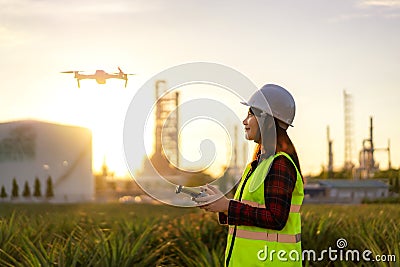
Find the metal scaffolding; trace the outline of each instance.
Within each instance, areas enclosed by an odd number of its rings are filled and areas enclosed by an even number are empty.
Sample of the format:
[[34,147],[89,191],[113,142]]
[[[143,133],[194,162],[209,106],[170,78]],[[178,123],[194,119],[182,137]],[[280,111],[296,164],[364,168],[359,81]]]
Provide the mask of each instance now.
[[359,153],[359,159],[360,165],[359,170],[359,176],[364,179],[372,178],[375,172],[379,171],[379,164],[375,160],[374,156],[376,152],[381,151],[387,152],[388,156],[388,168],[390,171],[391,167],[390,144],[390,138],[388,141],[388,148],[376,148],[374,142],[373,129],[374,131],[373,123],[373,119],[371,115],[370,119],[369,138],[363,140],[362,145],[362,149]]
[[155,85],[157,102],[156,103],[156,133],[155,156],[157,157],[162,156],[167,158],[169,162],[179,168],[179,141],[178,143],[179,115],[178,109],[179,103],[179,92],[174,93],[168,92],[167,84],[165,80],[157,80]]
[[345,139],[344,150],[344,164],[343,169],[346,170],[352,170],[354,166],[353,161],[352,163],[353,151],[353,99],[351,95],[349,94],[344,90],[343,92],[344,98],[344,131],[345,131],[344,135]]

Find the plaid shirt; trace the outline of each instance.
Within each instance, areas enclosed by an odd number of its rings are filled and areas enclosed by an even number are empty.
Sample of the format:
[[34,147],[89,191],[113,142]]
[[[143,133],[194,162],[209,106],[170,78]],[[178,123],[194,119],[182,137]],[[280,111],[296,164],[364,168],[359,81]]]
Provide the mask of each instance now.
[[[235,200],[231,200],[229,204],[228,215],[224,213],[219,213],[219,222],[222,224],[237,225],[254,226],[268,229],[277,230],[283,229],[288,219],[291,203],[292,193],[294,189],[297,177],[296,171],[292,163],[284,156],[278,156],[273,162],[270,170],[264,182],[264,195],[266,208],[259,208],[251,206]],[[258,161],[256,160],[252,162],[252,166],[256,166]],[[255,167],[253,167],[251,171],[254,171]]]

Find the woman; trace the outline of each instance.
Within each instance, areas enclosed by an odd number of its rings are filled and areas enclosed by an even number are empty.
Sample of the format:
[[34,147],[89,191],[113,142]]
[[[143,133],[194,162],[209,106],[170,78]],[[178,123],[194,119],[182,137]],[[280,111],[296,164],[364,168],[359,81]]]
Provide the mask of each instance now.
[[301,233],[300,208],[304,197],[302,176],[296,151],[286,131],[293,121],[295,113],[295,103],[291,94],[285,89],[277,85],[267,84],[255,93],[248,102],[241,102],[249,107],[248,115],[243,122],[246,139],[254,140],[257,144],[252,162],[246,167],[236,192],[234,199],[227,199],[220,190],[208,184],[205,189],[209,196],[196,198],[197,202],[205,204],[199,207],[212,212],[219,212],[219,220],[221,224],[229,224],[229,230],[225,258],[225,266],[302,266],[300,237]]

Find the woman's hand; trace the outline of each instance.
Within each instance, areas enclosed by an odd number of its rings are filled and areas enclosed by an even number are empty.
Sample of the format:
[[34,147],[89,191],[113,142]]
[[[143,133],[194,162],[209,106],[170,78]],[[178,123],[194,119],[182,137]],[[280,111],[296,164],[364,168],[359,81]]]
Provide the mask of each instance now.
[[202,187],[202,190],[206,192],[208,195],[203,197],[199,197],[194,199],[197,203],[202,204],[198,207],[207,211],[214,212],[227,212],[229,207],[229,204],[230,200],[224,196],[224,194],[217,188],[208,184],[207,183],[207,187]]

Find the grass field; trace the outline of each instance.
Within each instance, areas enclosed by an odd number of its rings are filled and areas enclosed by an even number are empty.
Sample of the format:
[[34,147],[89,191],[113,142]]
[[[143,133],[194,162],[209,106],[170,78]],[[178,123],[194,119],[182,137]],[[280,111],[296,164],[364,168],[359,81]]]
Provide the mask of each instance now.
[[[42,204],[9,204],[1,203],[0,208],[0,266],[213,266],[223,266],[227,228],[219,225],[216,219],[216,215],[192,208],[177,208],[159,205],[139,204],[74,204],[64,205]],[[330,247],[337,249],[336,242],[341,238],[347,241],[347,249],[363,251],[367,249],[372,251],[372,255],[395,255],[397,262],[377,262],[329,261],[328,256],[322,261],[315,260],[304,262],[308,266],[358,266],[362,264],[366,266],[399,266],[400,258],[400,205],[304,205],[302,209],[302,241],[303,249],[314,250],[318,253]]]

